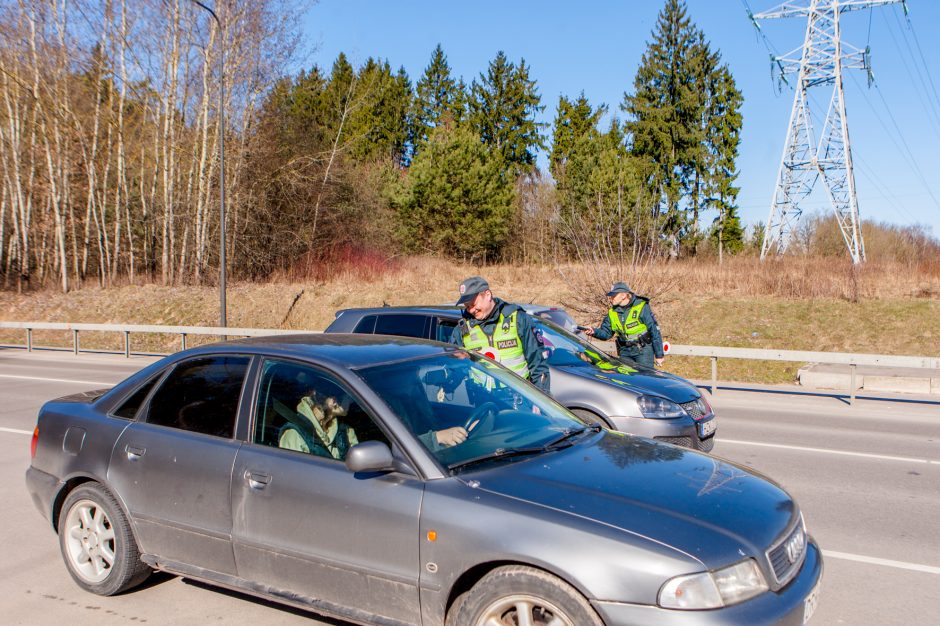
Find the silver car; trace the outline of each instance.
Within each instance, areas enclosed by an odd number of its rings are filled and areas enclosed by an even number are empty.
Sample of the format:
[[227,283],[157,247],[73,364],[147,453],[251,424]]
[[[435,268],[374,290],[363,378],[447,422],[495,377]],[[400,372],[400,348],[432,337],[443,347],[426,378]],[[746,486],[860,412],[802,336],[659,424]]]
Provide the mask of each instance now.
[[[666,442],[707,452],[713,449],[718,422],[711,406],[691,382],[669,373],[625,363],[606,354],[592,344],[538,313],[542,308],[534,311],[536,328],[543,340],[551,376],[551,395],[579,417],[623,432],[655,438]],[[340,310],[325,332],[346,332],[408,336],[448,342],[461,317],[461,308],[449,306],[404,306],[394,307],[357,308]]]
[[[437,343],[411,339],[341,335],[303,335],[226,342],[192,349],[163,359],[107,391],[83,393],[50,401],[40,410],[26,482],[35,504],[56,530],[66,567],[79,586],[94,593],[110,596],[138,585],[154,568],[363,624],[477,626],[536,624],[576,626],[746,624],[803,624],[814,612],[822,570],[821,552],[806,531],[798,505],[781,487],[746,468],[692,451],[610,431],[580,420],[544,394],[492,361]],[[464,441],[448,437],[458,425],[470,432]]]

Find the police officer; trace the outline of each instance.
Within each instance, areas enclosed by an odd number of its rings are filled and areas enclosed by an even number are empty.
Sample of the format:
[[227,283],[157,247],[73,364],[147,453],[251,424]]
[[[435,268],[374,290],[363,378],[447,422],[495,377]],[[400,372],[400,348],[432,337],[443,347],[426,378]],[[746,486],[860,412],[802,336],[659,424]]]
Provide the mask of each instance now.
[[600,340],[607,340],[616,334],[616,343],[620,358],[652,369],[655,365],[662,366],[664,357],[662,337],[655,317],[651,309],[647,298],[634,294],[625,282],[616,282],[607,294],[611,307],[606,318],[599,328],[588,328],[583,332]]
[[508,303],[494,296],[486,280],[477,275],[463,281],[459,287],[460,297],[456,304],[464,306],[463,318],[452,334],[450,342],[472,351],[493,351],[500,363],[520,376],[529,380],[544,392],[549,393],[550,381],[548,365],[543,354],[543,346],[530,317],[517,305]]

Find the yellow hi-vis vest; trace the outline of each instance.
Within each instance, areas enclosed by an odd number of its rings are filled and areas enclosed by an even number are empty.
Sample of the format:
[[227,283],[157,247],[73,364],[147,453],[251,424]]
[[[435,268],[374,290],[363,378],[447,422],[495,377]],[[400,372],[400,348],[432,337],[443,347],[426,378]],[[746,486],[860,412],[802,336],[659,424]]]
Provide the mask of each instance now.
[[631,307],[625,316],[622,324],[617,313],[613,308],[610,308],[608,314],[612,330],[623,338],[627,342],[635,341],[648,332],[648,327],[638,319],[647,302],[641,299],[638,303]]
[[517,317],[518,309],[505,318],[501,312],[492,336],[488,336],[479,325],[471,326],[465,321],[462,325],[462,339],[464,347],[468,350],[479,352],[491,359],[498,362],[523,378],[528,379],[530,375],[517,325]]

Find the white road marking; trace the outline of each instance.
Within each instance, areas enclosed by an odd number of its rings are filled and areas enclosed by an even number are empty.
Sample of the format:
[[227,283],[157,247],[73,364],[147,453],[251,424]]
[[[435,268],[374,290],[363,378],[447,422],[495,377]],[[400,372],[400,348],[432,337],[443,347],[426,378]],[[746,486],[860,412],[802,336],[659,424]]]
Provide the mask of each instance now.
[[112,381],[107,382],[67,379],[62,379],[42,377],[23,376],[15,375],[0,374],[0,378],[26,380],[31,380],[49,382],[56,382],[80,384],[95,385],[114,386],[116,383]]
[[34,431],[30,431],[8,428],[4,427],[0,427],[0,432],[4,432],[16,434],[28,435],[32,435]]
[[735,440],[719,438],[716,443],[724,443],[745,445],[783,449],[799,451],[812,452],[886,460],[928,464],[940,465],[940,460],[936,460],[875,454],[811,447],[795,446],[747,441]]
[[940,567],[938,567],[879,558],[825,550],[823,550],[823,555],[828,558],[840,559],[870,564],[881,565],[895,568],[922,572],[936,574],[940,574]]

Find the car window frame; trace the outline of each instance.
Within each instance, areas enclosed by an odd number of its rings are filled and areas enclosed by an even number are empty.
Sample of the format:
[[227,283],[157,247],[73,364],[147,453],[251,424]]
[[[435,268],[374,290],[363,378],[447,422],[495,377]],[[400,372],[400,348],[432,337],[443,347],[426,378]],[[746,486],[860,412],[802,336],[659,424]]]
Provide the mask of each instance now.
[[[149,409],[149,403],[155,390],[161,386],[164,379],[174,367],[168,366],[142,381],[114,402],[111,408],[107,413],[107,417],[128,422],[139,422],[142,413],[145,408]],[[153,386],[143,400],[132,418],[128,418],[114,414],[118,409],[122,408],[127,401],[142,388],[153,381]]]
[[[255,365],[256,355],[242,352],[210,352],[190,355],[173,363],[163,372],[162,377],[148,395],[135,416],[135,422],[165,429],[169,429],[190,435],[208,437],[224,441],[241,441],[239,424],[243,421],[245,394]],[[201,359],[221,357],[240,357],[248,359],[235,413],[235,420],[230,438],[217,435],[149,422],[146,418],[149,414],[151,403],[155,393],[178,368],[189,362]],[[135,386],[135,390],[140,388]]]
[[335,370],[311,361],[273,354],[258,355],[254,366],[252,388],[246,419],[246,433],[243,439],[244,444],[266,450],[274,450],[297,455],[312,459],[319,459],[326,462],[345,463],[343,461],[290,449],[271,446],[254,441],[254,434],[258,419],[257,412],[259,398],[261,391],[262,374],[265,362],[271,360],[308,368],[319,374],[327,376],[342,387],[374,423],[390,443],[390,450],[393,456],[405,460],[416,476],[420,475],[415,464],[390,430],[385,422],[355,388],[349,379]]

